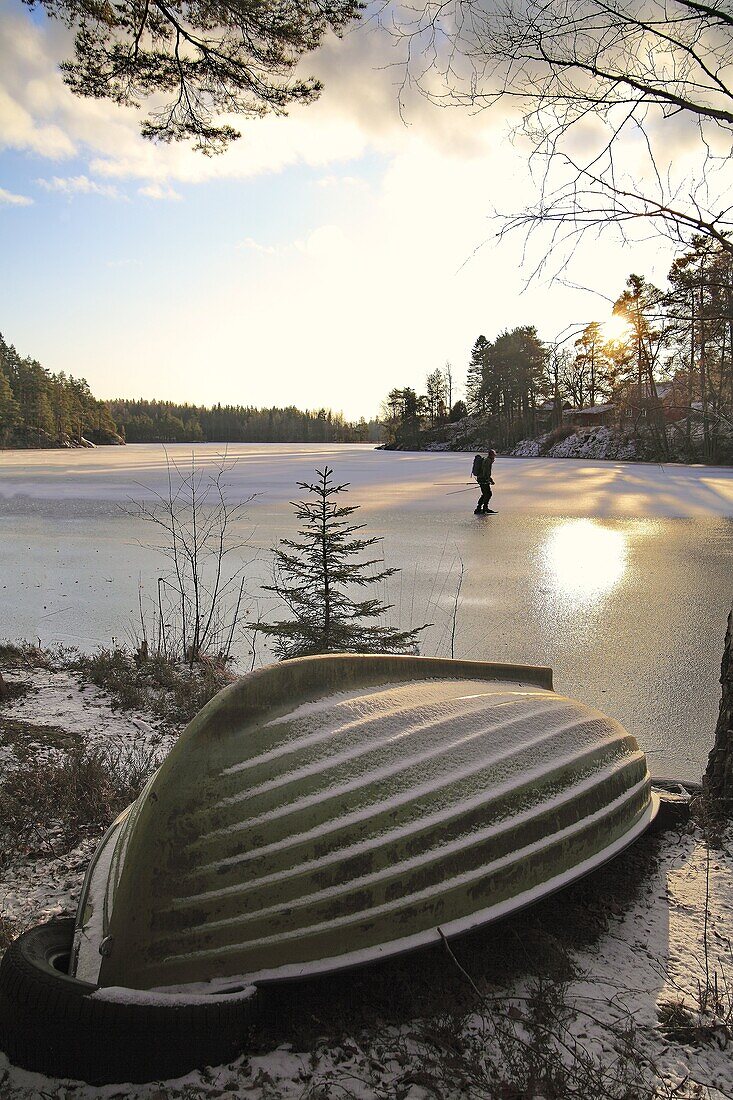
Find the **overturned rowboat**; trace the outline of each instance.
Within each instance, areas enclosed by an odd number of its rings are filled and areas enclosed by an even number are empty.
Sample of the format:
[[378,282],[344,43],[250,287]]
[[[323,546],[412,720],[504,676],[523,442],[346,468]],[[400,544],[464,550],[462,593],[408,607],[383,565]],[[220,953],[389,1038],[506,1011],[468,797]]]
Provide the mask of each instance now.
[[553,691],[551,669],[399,656],[339,655],[300,659],[254,672],[221,692],[196,717],[141,794],[104,837],[87,875],[77,917],[70,974],[89,984],[149,990],[185,986],[212,991],[333,971],[418,947],[504,916],[585,874],[623,849],[645,829],[657,812],[646,761],[635,740],[615,720]]
[[55,920],[29,930],[13,942],[0,962],[0,1047],[16,1065],[95,1083],[159,1080],[235,1058],[261,1010],[260,985],[348,968],[426,945],[509,914],[574,880],[614,856],[643,832],[658,810],[644,755],[619,723],[552,690],[552,672],[546,668],[395,656],[339,655],[299,659],[252,673],[216,696],[192,722],[137,799],[113,824],[97,849],[85,879],[76,919]]

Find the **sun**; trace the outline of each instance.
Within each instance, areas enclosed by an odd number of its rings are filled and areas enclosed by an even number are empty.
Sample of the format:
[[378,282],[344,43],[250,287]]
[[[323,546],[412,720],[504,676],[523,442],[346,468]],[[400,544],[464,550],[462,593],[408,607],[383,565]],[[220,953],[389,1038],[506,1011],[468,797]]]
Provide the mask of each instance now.
[[631,328],[629,323],[624,317],[615,314],[601,324],[602,336],[606,343],[621,343],[627,340],[630,334]]

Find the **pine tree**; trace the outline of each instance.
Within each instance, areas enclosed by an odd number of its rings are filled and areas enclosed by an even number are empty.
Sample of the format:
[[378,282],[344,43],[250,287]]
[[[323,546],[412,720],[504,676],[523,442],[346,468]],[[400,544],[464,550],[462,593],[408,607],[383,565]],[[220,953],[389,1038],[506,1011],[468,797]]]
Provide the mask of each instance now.
[[657,385],[662,365],[662,354],[668,343],[672,328],[661,313],[661,305],[664,297],[661,291],[642,276],[631,274],[627,280],[626,288],[613,306],[614,315],[624,318],[630,325],[636,377],[635,383],[637,404],[645,407],[647,422],[658,451],[666,458],[669,454],[669,443],[666,432],[663,411],[658,398]]
[[347,522],[359,506],[340,506],[337,497],[347,490],[347,484],[335,484],[332,479],[333,469],[317,470],[317,483],[300,482],[297,486],[309,494],[309,499],[291,503],[301,524],[298,539],[282,539],[274,552],[273,583],[262,587],[277,596],[290,608],[292,619],[258,624],[257,630],[274,639],[274,651],[280,660],[329,652],[390,653],[416,653],[418,636],[424,627],[401,632],[369,621],[381,618],[392,607],[376,598],[354,599],[350,593],[379,583],[397,572],[394,568],[372,569],[382,563],[380,559],[359,560],[363,553],[381,540],[377,537],[353,537],[365,526]]
[[317,99],[323,86],[318,78],[300,75],[296,65],[302,56],[314,50],[331,31],[340,37],[349,23],[360,16],[361,4],[356,0],[297,0],[285,4],[274,0],[259,0],[255,3],[219,3],[215,0],[167,4],[161,2],[140,4],[137,0],[113,0],[100,6],[85,0],[26,0],[30,9],[40,9],[74,31],[74,56],[61,64],[65,82],[74,94],[136,107],[155,101],[155,107],[141,125],[142,136],[162,143],[192,139],[195,147],[209,154],[221,152],[241,135],[230,123],[236,114],[252,119],[270,113],[285,115],[289,104],[307,104]]
[[13,430],[20,422],[21,418],[18,404],[14,398],[12,389],[8,380],[2,370],[0,370],[0,445],[7,445],[12,438]]
[[481,334],[473,345],[466,378],[466,403],[471,413],[484,415],[487,409],[485,380],[491,346],[488,340]]
[[445,415],[447,389],[443,372],[437,368],[426,377],[426,403],[428,415],[432,426]]
[[608,397],[612,391],[615,370],[609,341],[604,338],[601,323],[594,321],[586,325],[574,343],[576,351],[572,361],[570,373],[571,382],[569,388],[575,407],[595,406],[600,398]]

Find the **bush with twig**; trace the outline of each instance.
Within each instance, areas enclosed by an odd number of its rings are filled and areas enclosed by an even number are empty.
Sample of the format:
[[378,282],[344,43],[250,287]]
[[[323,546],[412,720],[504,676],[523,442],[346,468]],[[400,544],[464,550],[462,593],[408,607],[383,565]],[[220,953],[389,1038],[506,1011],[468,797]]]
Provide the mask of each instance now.
[[214,659],[223,664],[230,660],[245,597],[245,571],[252,559],[242,562],[242,552],[248,544],[237,536],[236,529],[254,495],[239,503],[232,503],[227,496],[226,475],[235,466],[223,455],[211,473],[197,466],[193,453],[188,467],[166,456],[168,480],[166,493],[153,492],[153,501],[131,501],[126,508],[127,514],[150,524],[162,540],[154,546],[168,562],[168,568],[158,578],[156,596],[145,609],[140,591],[140,635],[137,640],[138,656],[143,657],[153,654],[175,661],[183,659],[192,666],[202,660]]
[[133,743],[112,747],[76,747],[64,755],[41,756],[8,773],[0,783],[0,848],[5,854],[4,863],[23,855],[27,857],[55,856],[74,847],[86,836],[99,834],[120,812],[135,799],[160,761],[147,745]]
[[184,724],[191,720],[210,699],[233,679],[225,662],[201,658],[194,666],[171,659],[160,653],[136,654],[122,646],[111,649],[101,649],[89,656],[82,656],[76,662],[76,669],[93,683],[108,693],[115,704],[123,709],[148,711],[173,726]]

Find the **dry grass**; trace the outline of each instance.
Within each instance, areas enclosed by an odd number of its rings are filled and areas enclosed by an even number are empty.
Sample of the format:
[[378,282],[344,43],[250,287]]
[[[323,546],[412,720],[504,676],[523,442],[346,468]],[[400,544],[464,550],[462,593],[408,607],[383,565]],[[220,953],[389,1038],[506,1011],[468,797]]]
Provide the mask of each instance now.
[[0,784],[0,850],[6,853],[3,861],[7,863],[18,858],[33,858],[55,856],[70,850],[86,836],[99,834],[137,796],[158,762],[149,749],[134,745],[117,748],[88,748],[76,746],[59,758],[47,756],[24,762],[22,767],[11,771]]
[[22,698],[32,690],[32,686],[28,680],[8,680],[0,670],[0,706]]
[[61,752],[68,752],[79,746],[81,739],[78,733],[66,731],[60,727],[34,723],[22,718],[11,718],[3,716],[0,710],[0,746],[9,747],[17,761],[26,761],[50,750],[57,750]]
[[97,686],[108,692],[115,704],[124,709],[146,710],[173,726],[187,723],[223,687],[232,681],[233,677],[224,666],[213,661],[199,661],[192,666],[172,661],[159,654],[143,656],[121,647],[111,649],[102,649],[92,655],[78,658],[75,663],[76,670]]
[[686,1046],[699,1047],[712,1045],[727,1049],[733,1040],[733,985],[724,969],[716,969],[703,981],[698,981],[695,1001],[679,998],[661,1002],[658,1007],[658,1017],[660,1029],[668,1039]]
[[56,651],[42,649],[32,643],[24,641],[15,644],[6,640],[0,643],[0,670],[15,670],[35,668],[52,668],[59,655]]
[[9,917],[0,911],[0,956],[3,954],[12,941],[16,938],[17,930]]
[[566,1000],[563,984],[536,982],[522,1002],[501,997],[467,1017],[440,1016],[420,1024],[409,1037],[385,1034],[369,1047],[378,1062],[396,1067],[395,1095],[406,1095],[412,1085],[420,1085],[435,1097],[469,1097],[473,1100],[526,1100],[532,1096],[546,1100],[568,1100],[572,1097],[596,1100],[648,1100],[659,1095],[656,1081],[645,1073],[644,1058],[631,1028],[607,1028],[606,1035],[611,1053],[600,1055],[575,1037],[570,1028],[576,1010]]

